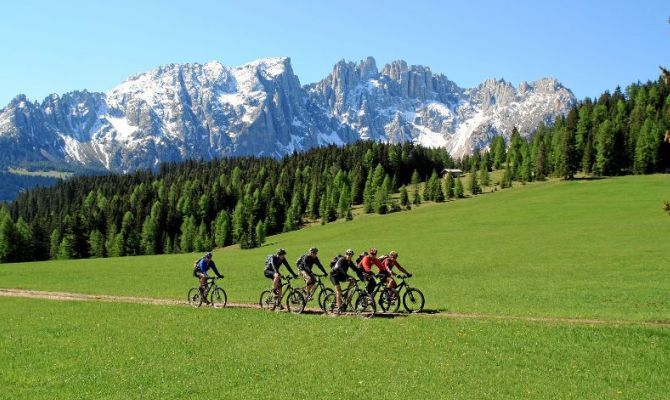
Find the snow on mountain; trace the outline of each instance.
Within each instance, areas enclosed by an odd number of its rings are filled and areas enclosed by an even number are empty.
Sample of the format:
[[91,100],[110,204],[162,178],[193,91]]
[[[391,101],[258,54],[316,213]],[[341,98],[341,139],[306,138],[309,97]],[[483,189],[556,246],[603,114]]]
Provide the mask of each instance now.
[[0,158],[0,166],[8,166],[18,162],[49,160],[120,171],[154,167],[160,162],[239,155],[281,156],[316,146],[331,144],[341,145],[361,139],[395,142],[410,141],[433,147],[445,147],[456,157],[487,146],[494,134],[508,135],[515,126],[525,135],[530,135],[540,123],[552,123],[556,116],[566,114],[575,101],[573,94],[555,80],[549,78],[529,83],[523,82],[516,88],[503,80],[488,80],[475,88],[462,89],[442,74],[435,74],[426,66],[410,66],[400,59],[378,69],[372,56],[358,63],[339,61],[330,74],[320,82],[302,86],[293,71],[288,57],[260,59],[238,67],[227,67],[216,61],[200,64],[169,64],[131,77],[105,94],[84,91],[49,96],[41,104],[29,102],[24,96],[18,96],[0,112],[0,145],[7,149]]

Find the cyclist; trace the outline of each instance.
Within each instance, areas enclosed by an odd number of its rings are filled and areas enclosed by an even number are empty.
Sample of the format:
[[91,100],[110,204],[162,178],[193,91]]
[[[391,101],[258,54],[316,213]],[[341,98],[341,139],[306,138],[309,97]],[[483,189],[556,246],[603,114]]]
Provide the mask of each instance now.
[[206,299],[205,295],[205,291],[207,283],[207,277],[208,279],[207,271],[211,268],[218,278],[223,278],[223,275],[220,274],[212,258],[212,252],[207,252],[203,257],[196,261],[194,266],[193,273],[194,277],[199,278],[199,291],[203,300],[207,305],[211,303]]
[[346,252],[344,257],[339,257],[334,265],[330,274],[330,279],[336,290],[336,300],[338,312],[341,310],[343,301],[342,296],[342,289],[339,283],[347,281],[349,282],[349,288],[355,284],[356,279],[348,275],[348,271],[351,267],[355,272],[357,269],[356,265],[352,260],[354,253],[353,249],[348,249]]
[[393,292],[394,296],[397,296],[398,294],[396,290],[397,284],[393,277],[395,274],[392,270],[393,267],[399,267],[397,268],[410,278],[412,274],[408,272],[397,262],[398,254],[396,251],[390,251],[387,257],[384,257],[382,263],[383,267],[380,271],[381,278],[383,282],[386,282],[388,288]]
[[384,268],[381,262],[377,257],[377,248],[370,248],[367,255],[363,257],[359,263],[359,267],[363,268],[363,279],[367,282],[366,289],[371,296],[374,291],[376,284],[377,284],[375,280],[371,269],[374,264],[381,272]]
[[282,276],[279,272],[280,265],[285,265],[288,270],[295,279],[297,277],[286,260],[286,252],[283,248],[279,248],[276,254],[272,254],[267,257],[265,266],[264,275],[267,278],[273,280],[273,291],[278,298],[281,298],[282,294],[282,289],[281,282]]
[[307,297],[305,301],[311,301],[316,282],[316,277],[313,272],[312,269],[315,264],[323,273],[323,277],[327,277],[327,273],[322,265],[317,255],[319,249],[313,247],[308,250],[308,252],[300,257],[296,262],[299,273],[303,278],[305,280]]

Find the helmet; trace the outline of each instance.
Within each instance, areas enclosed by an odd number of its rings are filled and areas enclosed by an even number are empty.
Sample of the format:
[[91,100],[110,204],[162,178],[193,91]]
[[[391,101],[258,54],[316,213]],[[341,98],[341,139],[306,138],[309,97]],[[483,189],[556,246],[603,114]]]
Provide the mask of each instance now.
[[398,253],[395,251],[390,251],[389,253],[389,257],[394,258],[394,259],[398,258]]
[[369,250],[369,254],[372,256],[376,256],[377,252],[377,249],[373,247],[372,246]]
[[276,254],[279,256],[284,255],[286,255],[286,253],[285,249],[281,248],[279,249],[278,249]]
[[347,249],[345,253],[345,254],[349,256],[353,256],[354,254],[354,250],[352,249]]
[[210,252],[206,252],[208,253],[205,253],[204,257],[207,258],[212,258],[212,253]]
[[318,248],[314,247],[311,247],[308,252],[311,253],[316,253],[314,254],[318,253]]

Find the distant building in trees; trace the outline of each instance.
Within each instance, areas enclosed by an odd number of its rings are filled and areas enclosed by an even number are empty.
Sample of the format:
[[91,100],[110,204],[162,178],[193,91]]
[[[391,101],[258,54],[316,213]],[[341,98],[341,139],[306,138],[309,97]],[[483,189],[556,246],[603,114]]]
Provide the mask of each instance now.
[[463,172],[462,170],[458,169],[443,169],[440,174],[440,177],[444,177],[449,173],[451,173],[454,178],[456,178],[462,176]]

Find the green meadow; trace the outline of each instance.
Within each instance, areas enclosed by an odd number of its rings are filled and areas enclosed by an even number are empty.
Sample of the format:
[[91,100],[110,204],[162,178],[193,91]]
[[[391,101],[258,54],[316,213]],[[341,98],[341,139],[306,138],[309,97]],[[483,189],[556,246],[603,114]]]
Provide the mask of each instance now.
[[[373,245],[383,253],[396,249],[401,264],[414,273],[411,283],[426,294],[426,308],[443,314],[371,319],[263,312],[251,309],[193,309],[188,307],[0,298],[0,399],[143,398],[175,399],[196,398],[492,398],[641,399],[667,398],[670,388],[667,375],[670,365],[670,242],[670,218],[662,208],[664,200],[670,200],[670,175],[536,183],[440,204],[426,203],[412,210],[388,215],[361,215],[354,219],[269,237],[263,248],[243,251],[233,247],[216,250],[213,257],[222,270],[229,301],[254,303],[269,282],[262,275],[264,257],[279,247],[287,248],[291,263],[310,246],[317,246],[323,263],[350,247],[358,252]],[[185,300],[186,290],[196,283],[190,272],[197,254],[185,254],[0,265],[0,287]],[[593,319],[601,322],[577,323],[555,319]]]

